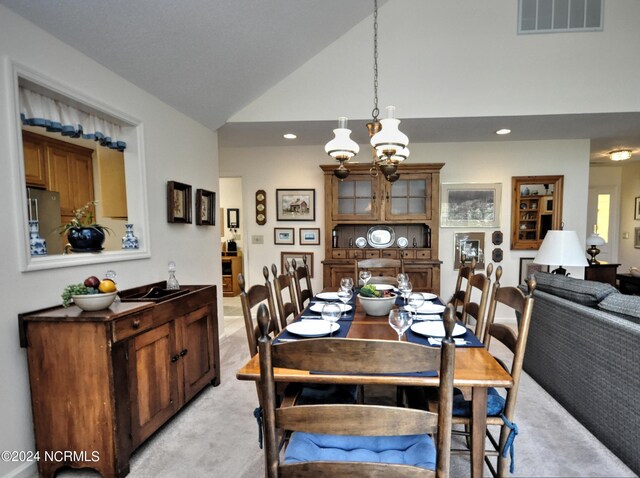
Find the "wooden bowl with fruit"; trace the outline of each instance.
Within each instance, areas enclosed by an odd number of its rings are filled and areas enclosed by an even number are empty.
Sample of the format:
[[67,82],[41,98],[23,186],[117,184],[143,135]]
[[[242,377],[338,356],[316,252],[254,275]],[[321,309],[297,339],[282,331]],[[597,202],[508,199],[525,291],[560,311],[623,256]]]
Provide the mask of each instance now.
[[373,285],[365,285],[360,290],[358,296],[359,301],[366,314],[372,316],[387,316],[393,307],[394,307],[396,299],[396,294],[388,290],[380,291]]
[[76,306],[85,311],[94,311],[106,309],[115,301],[117,294],[117,289],[114,281],[108,278],[101,280],[94,276],[89,276],[83,283],[67,285],[62,293],[63,306],[68,307],[72,301]]

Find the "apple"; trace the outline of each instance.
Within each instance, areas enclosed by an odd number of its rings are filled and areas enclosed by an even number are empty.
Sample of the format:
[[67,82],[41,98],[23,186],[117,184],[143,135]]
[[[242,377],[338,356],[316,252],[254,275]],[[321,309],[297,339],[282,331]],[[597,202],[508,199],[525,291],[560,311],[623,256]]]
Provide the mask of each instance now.
[[97,289],[100,283],[100,281],[97,277],[93,276],[89,276],[91,277],[86,278],[83,284],[87,287],[91,287],[95,289]]

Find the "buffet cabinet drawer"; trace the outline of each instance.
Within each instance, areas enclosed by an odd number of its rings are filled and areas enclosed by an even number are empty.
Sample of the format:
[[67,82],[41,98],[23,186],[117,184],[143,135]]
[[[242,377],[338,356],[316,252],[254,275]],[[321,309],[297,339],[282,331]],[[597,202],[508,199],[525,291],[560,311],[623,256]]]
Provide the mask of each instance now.
[[116,342],[127,338],[147,330],[154,326],[153,319],[153,314],[151,310],[132,314],[124,318],[115,321],[113,325],[113,341]]

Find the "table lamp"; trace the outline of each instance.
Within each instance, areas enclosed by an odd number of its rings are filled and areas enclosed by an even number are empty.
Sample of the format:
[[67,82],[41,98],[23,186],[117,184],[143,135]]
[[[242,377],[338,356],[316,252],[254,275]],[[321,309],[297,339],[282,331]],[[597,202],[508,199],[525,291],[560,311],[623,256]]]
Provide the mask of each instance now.
[[533,262],[537,264],[548,265],[558,265],[559,267],[551,272],[555,274],[567,275],[567,271],[563,266],[585,267],[589,265],[585,257],[576,231],[560,230],[551,230],[548,231],[538,252]]
[[606,244],[605,240],[595,232],[587,237],[586,242],[590,247],[586,250],[590,257],[588,261],[591,265],[600,263],[596,258],[597,254],[601,252],[597,246],[601,246]]

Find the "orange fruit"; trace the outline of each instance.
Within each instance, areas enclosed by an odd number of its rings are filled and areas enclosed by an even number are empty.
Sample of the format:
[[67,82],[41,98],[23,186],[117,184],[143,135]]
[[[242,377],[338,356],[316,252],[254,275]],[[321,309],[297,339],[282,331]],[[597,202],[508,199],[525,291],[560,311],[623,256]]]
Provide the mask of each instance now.
[[116,287],[115,282],[110,279],[105,279],[100,282],[100,283],[98,287],[98,290],[103,293],[108,293],[116,291]]

